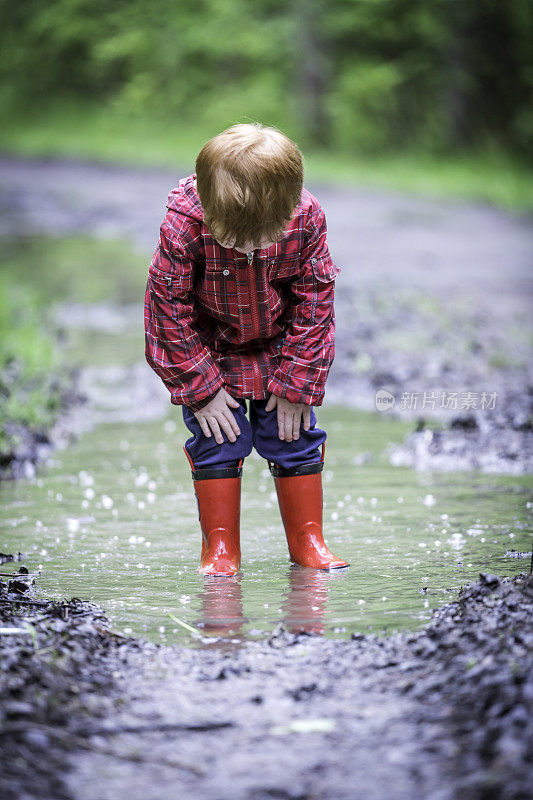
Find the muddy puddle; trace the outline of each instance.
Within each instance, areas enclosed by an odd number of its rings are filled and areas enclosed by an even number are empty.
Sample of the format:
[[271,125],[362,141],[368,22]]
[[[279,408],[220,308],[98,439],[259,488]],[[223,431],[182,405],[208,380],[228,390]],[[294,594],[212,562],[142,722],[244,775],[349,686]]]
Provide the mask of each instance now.
[[387,444],[404,438],[406,424],[369,413],[324,406],[316,414],[329,433],[323,477],[325,536],[331,548],[351,563],[350,569],[330,574],[291,566],[273,484],[266,462],[254,452],[244,461],[241,518],[242,572],[231,580],[199,577],[200,530],[190,471],[181,446],[189,434],[173,408],[165,419],[146,422],[103,423],[81,435],[75,444],[50,456],[32,478],[0,485],[1,525],[0,551],[24,553],[24,564],[32,571],[42,570],[39,587],[46,597],[60,599],[68,593],[102,605],[116,630],[162,643],[207,644],[214,640],[234,642],[266,636],[281,622],[289,631],[304,630],[335,638],[349,638],[353,632],[390,632],[424,627],[433,609],[455,598],[461,586],[486,571],[509,577],[529,563],[533,533],[533,478],[470,473],[422,474],[411,469],[391,466],[386,455]]
[[[143,359],[144,339],[141,302],[119,304],[111,298],[91,303],[76,301],[76,293],[54,309],[71,361],[80,366],[79,389],[86,399],[71,423],[77,436],[36,465],[28,464],[27,478],[0,484],[0,551],[23,552],[28,569],[42,572],[40,586],[46,596],[59,599],[69,593],[102,604],[117,630],[161,643],[201,645],[204,638],[234,642],[264,637],[282,623],[290,630],[305,630],[345,639],[355,632],[390,632],[424,627],[433,609],[453,599],[461,587],[484,570],[510,577],[528,563],[533,534],[533,478],[524,459],[514,458],[523,474],[504,473],[511,459],[479,460],[488,470],[463,469],[480,443],[465,424],[454,431],[462,450],[447,452],[447,471],[432,470],[432,459],[421,462],[391,454],[430,412],[395,415],[372,410],[377,387],[409,387],[407,364],[417,367],[437,387],[445,373],[457,388],[468,388],[473,377],[492,379],[482,386],[496,388],[511,377],[497,371],[488,356],[504,340],[520,362],[511,376],[523,389],[530,340],[513,339],[505,323],[491,326],[485,349],[460,350],[466,335],[451,313],[456,260],[450,253],[441,273],[446,285],[425,285],[414,253],[403,252],[408,269],[396,274],[401,285],[424,287],[421,295],[386,291],[369,266],[369,248],[361,268],[342,248],[350,238],[338,231],[337,193],[323,190],[331,212],[331,243],[345,267],[337,298],[338,348],[324,405],[314,411],[328,434],[324,473],[324,534],[331,549],[351,563],[350,569],[328,575],[290,565],[272,478],[265,462],[253,450],[243,468],[241,522],[242,572],[234,579],[201,578],[196,572],[200,550],[200,529],[189,466],[182,448],[190,434],[183,424],[180,408],[171,406],[167,392]],[[529,289],[523,264],[530,237],[528,227],[499,214],[500,233],[523,243],[515,252],[507,286],[487,284],[491,304],[505,296],[506,314],[523,313]],[[148,253],[160,211],[157,199],[170,176],[153,174],[157,190],[148,194],[130,241]],[[72,212],[58,188],[77,175],[72,163],[60,179],[57,167],[40,166],[56,186],[55,202],[67,214]],[[518,421],[502,420],[507,433],[515,425],[522,454],[531,437],[527,402]],[[506,450],[489,415],[481,411],[478,418],[491,453]],[[113,193],[127,172],[100,173],[96,167],[79,166]],[[384,197],[372,213],[393,235],[387,203],[409,204],[409,199]],[[84,230],[103,235],[84,204],[95,204],[91,192],[78,207]],[[5,178],[14,197],[22,193],[21,165],[13,162]],[[463,312],[474,319],[468,300],[472,287],[466,280]],[[63,230],[53,214],[43,227],[49,233]],[[350,200],[360,213],[369,199],[353,193]],[[482,320],[467,334],[484,343]],[[432,366],[419,359],[420,346],[439,362]],[[140,298],[145,266],[132,295]],[[516,405],[499,396],[499,401],[517,416]],[[363,379],[364,353],[368,356],[368,386]],[[29,229],[40,230],[35,218],[27,218]],[[418,344],[404,344],[409,330]],[[119,207],[115,199],[108,206],[116,216]],[[502,276],[492,263],[490,276]],[[428,281],[436,273],[424,270]]]
[[[405,229],[405,215],[393,226],[389,204],[410,205],[407,199],[363,195],[338,205],[330,194],[332,244],[346,268],[338,296],[339,348],[325,404],[315,412],[328,435],[324,473],[324,533],[330,547],[352,565],[332,575],[291,565],[271,476],[264,461],[253,451],[243,468],[241,524],[242,572],[232,580],[199,577],[200,530],[189,465],[181,448],[189,434],[168,395],[144,362],[140,304],[70,302],[57,310],[72,360],[80,365],[80,390],[87,400],[63,424],[68,435],[36,463],[25,462],[22,479],[0,483],[0,552],[16,555],[0,567],[8,576],[27,567],[41,605],[33,605],[5,575],[0,590],[2,624],[13,630],[2,638],[1,730],[5,769],[0,781],[5,796],[112,800],[125,791],[133,798],[324,798],[457,800],[525,799],[531,784],[531,651],[533,478],[529,470],[531,445],[529,373],[522,363],[495,365],[500,341],[518,358],[529,361],[528,316],[517,339],[509,338],[508,319],[523,313],[532,286],[524,271],[531,240],[530,227],[481,208],[464,225],[464,208],[446,207],[461,224],[436,226],[426,253],[426,223]],[[140,183],[131,171],[40,165],[52,205],[44,223],[19,203],[23,227],[55,233],[77,229],[108,237],[127,231],[146,253],[152,245],[168,175],[160,174],[135,215],[121,213],[125,179]],[[502,420],[482,415],[477,439],[465,423],[454,430],[460,449],[440,445],[446,464],[415,442],[391,461],[391,447],[401,445],[417,426],[417,413],[400,418],[374,411],[376,389],[444,387],[451,389],[488,388],[501,392]],[[407,304],[389,289],[392,274],[400,285],[419,285],[449,307],[455,290],[465,304],[465,315],[448,324],[439,304],[421,315],[418,298]],[[469,303],[482,285],[487,308],[498,302],[499,316],[473,325],[472,342],[461,349]],[[83,169],[84,202],[75,210],[61,193]],[[412,331],[420,345],[400,347],[399,331]],[[17,172],[11,198],[23,196],[27,180]],[[96,187],[108,189],[106,208],[95,209]],[[378,271],[387,280],[386,293],[373,289]],[[431,349],[434,363],[418,358]],[[472,241],[483,250],[472,256]]]

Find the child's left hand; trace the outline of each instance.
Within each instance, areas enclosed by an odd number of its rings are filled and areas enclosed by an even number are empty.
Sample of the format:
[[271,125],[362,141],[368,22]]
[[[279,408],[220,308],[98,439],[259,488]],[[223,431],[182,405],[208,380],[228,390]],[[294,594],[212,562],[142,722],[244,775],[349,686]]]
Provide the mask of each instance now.
[[294,404],[285,399],[272,394],[271,395],[265,407],[266,412],[273,410],[277,405],[278,430],[279,438],[283,440],[290,441],[298,439],[302,416],[305,430],[309,430],[311,422],[311,406],[304,404]]

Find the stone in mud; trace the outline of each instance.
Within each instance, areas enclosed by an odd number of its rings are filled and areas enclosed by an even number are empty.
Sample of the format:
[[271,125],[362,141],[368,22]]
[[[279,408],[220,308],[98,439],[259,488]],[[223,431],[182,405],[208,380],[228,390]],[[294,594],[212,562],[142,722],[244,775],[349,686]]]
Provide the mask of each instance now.
[[268,640],[268,644],[273,648],[280,648],[297,644],[302,638],[307,637],[318,636],[318,634],[303,630],[296,633],[289,632],[282,623],[279,623],[274,630]]
[[31,581],[25,580],[14,579],[8,581],[8,592],[23,595],[28,593],[30,586],[34,582],[33,578]]
[[31,704],[27,702],[14,700],[9,700],[4,706],[2,710],[6,718],[17,718],[30,715],[35,712],[35,707]]
[[498,576],[486,573],[479,573],[479,579],[481,587],[486,587],[492,590],[501,587],[501,582]]
[[470,415],[454,417],[450,423],[450,429],[459,429],[467,431],[475,430],[479,428],[479,426],[475,416],[472,414]]
[[44,732],[37,729],[30,729],[24,733],[24,737],[27,743],[31,746],[39,748],[46,749],[50,747],[50,737]]

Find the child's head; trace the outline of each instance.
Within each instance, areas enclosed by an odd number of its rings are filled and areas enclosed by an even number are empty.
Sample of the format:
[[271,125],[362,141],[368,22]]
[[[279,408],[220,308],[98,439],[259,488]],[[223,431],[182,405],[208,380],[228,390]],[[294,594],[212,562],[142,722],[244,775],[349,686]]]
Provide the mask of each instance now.
[[222,245],[239,249],[251,244],[256,248],[264,247],[280,239],[286,225],[299,202],[303,184],[303,157],[295,143],[276,128],[253,124],[235,124],[211,139],[204,145],[196,160],[196,175],[197,189],[204,211],[204,221],[214,238]]

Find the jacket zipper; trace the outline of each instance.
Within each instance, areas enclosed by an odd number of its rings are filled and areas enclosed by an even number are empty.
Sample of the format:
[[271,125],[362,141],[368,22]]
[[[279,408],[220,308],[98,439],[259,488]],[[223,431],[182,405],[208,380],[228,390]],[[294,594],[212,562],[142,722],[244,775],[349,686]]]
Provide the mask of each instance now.
[[257,295],[255,289],[255,275],[253,267],[253,252],[247,253],[250,294],[251,306],[252,328],[252,338],[258,338],[260,330],[259,329],[259,320],[257,308]]
[[[257,294],[255,288],[255,273],[253,267],[253,251],[247,254],[248,267],[249,289],[251,304],[252,332],[252,338],[258,338],[260,330],[257,303]],[[248,346],[248,351],[251,357],[253,374],[253,381],[258,393],[258,399],[262,398],[263,390],[261,375],[250,344]]]

